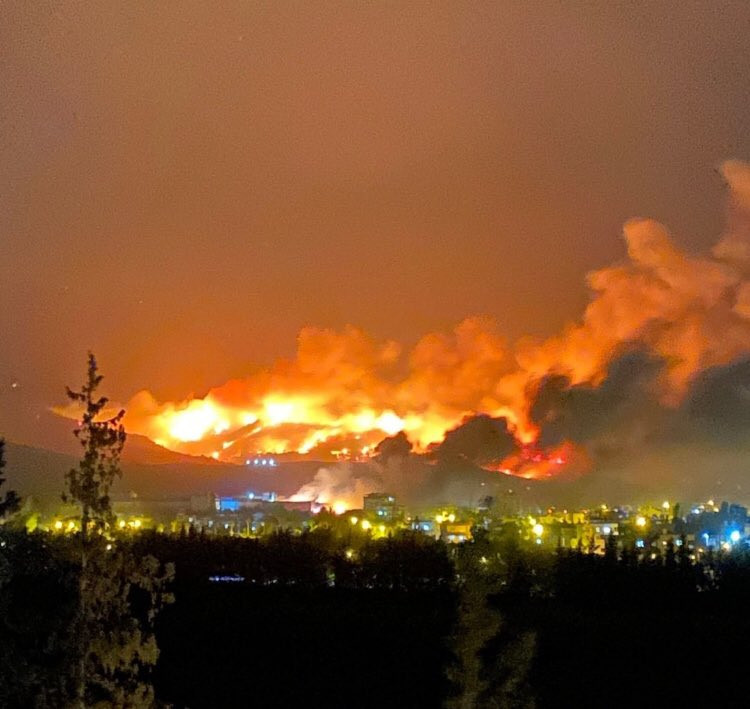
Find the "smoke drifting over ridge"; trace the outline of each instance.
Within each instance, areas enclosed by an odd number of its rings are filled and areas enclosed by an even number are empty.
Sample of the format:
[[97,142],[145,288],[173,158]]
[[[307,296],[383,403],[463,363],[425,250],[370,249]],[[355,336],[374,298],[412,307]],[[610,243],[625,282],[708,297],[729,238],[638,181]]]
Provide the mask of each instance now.
[[[367,460],[378,451],[382,470],[389,465],[388,447],[375,449],[382,438],[402,432],[418,453],[431,453],[439,465],[458,460],[535,479],[584,468],[668,480],[710,474],[711,458],[720,450],[723,470],[732,467],[731,456],[748,448],[745,423],[750,421],[750,302],[750,165],[732,160],[721,167],[730,191],[727,230],[710,254],[690,255],[678,249],[665,227],[649,219],[633,219],[623,227],[628,259],[588,275],[592,298],[580,321],[569,325],[558,335],[542,341],[526,339],[510,347],[490,319],[470,317],[450,332],[425,334],[408,353],[397,342],[379,341],[351,325],[341,332],[307,327],[300,332],[296,358],[279,361],[252,376],[214,388],[203,398],[161,404],[146,390],[127,403],[126,427],[172,449],[230,460],[260,452],[291,453],[327,459]],[[400,459],[412,457],[402,444]],[[686,465],[683,451],[694,464]]]
[[459,426],[447,432],[443,441],[435,447],[435,455],[439,461],[450,464],[469,462],[480,466],[503,460],[517,448],[517,443],[506,418],[492,418],[484,413],[468,418]]
[[727,493],[745,499],[750,491],[748,464],[750,457],[750,356],[746,355],[728,364],[709,368],[690,381],[680,403],[676,405],[660,396],[668,363],[641,351],[626,354],[612,362],[607,375],[599,386],[588,383],[573,385],[565,377],[552,377],[542,382],[530,413],[539,428],[539,446],[546,447],[565,441],[586,451],[595,474],[599,473],[678,496]]

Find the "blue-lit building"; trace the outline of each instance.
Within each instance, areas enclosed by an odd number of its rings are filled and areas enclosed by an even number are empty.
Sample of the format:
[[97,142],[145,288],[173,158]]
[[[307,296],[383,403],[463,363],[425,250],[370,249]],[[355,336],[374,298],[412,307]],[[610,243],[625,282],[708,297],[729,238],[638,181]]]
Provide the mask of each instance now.
[[274,491],[258,492],[258,493],[251,491],[242,496],[230,497],[220,497],[216,498],[216,510],[220,512],[235,512],[247,508],[253,508],[261,506],[264,504],[276,502],[277,496]]
[[713,507],[706,508],[702,506],[694,508],[688,516],[684,526],[685,530],[693,534],[698,545],[707,548],[717,548],[728,545],[734,545],[742,542],[748,537],[750,530],[748,523],[748,509],[741,505],[723,502],[719,508]]
[[411,528],[428,536],[431,536],[437,538],[440,536],[440,527],[434,519],[423,519],[415,518],[411,524]]
[[218,511],[223,512],[232,512],[240,510],[240,501],[238,498],[230,497],[218,497],[216,503],[216,507]]

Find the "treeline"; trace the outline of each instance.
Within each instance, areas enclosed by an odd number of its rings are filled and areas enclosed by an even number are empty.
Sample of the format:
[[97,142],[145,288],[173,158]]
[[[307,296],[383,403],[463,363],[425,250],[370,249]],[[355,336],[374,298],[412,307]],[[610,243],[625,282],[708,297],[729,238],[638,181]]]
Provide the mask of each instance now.
[[[165,609],[156,632],[163,655],[156,669],[157,695],[193,706],[238,706],[242,662],[248,661],[273,683],[253,691],[264,706],[288,706],[310,697],[313,706],[382,706],[469,707],[658,706],[746,706],[747,683],[743,676],[722,677],[719,670],[740,661],[750,628],[746,607],[750,592],[750,550],[743,548],[696,557],[687,544],[650,549],[618,548],[611,539],[604,556],[581,550],[545,550],[525,545],[511,527],[496,538],[477,528],[473,542],[452,546],[411,532],[376,541],[320,526],[305,534],[278,533],[259,539],[147,534],[135,538],[133,552],[174,564],[176,604]],[[196,663],[193,653],[197,646],[212,649]],[[289,681],[282,679],[289,666],[296,668]],[[220,688],[209,679],[221,677]]]
[[186,535],[140,534],[131,541],[134,555],[147,554],[174,565],[174,603],[163,610],[157,622],[157,637],[161,653],[154,677],[157,696],[167,703],[193,707],[290,706],[361,707],[390,706],[439,707],[452,688],[444,669],[452,660],[450,637],[456,610],[455,569],[446,545],[418,534],[405,533],[379,540],[340,534],[331,529],[321,528],[301,534],[279,532],[257,539]]
[[402,531],[392,537],[375,540],[364,534],[341,536],[331,529],[320,527],[300,534],[282,530],[260,538],[218,537],[194,534],[167,535],[148,532],[136,536],[131,543],[134,555],[150,554],[162,561],[174,563],[176,587],[186,583],[236,583],[258,586],[280,585],[285,586],[360,588],[405,591],[449,589],[454,586],[455,570],[446,545],[416,532]]
[[[98,585],[91,598],[99,598],[97,625],[106,641],[94,660],[105,668],[115,665],[114,672],[90,672],[83,706],[188,706],[192,707],[289,706],[305,701],[309,706],[395,705],[408,700],[408,706],[439,706],[450,687],[443,669],[450,660],[449,638],[455,612],[454,567],[444,544],[413,533],[376,541],[364,539],[355,552],[329,529],[300,535],[278,533],[259,540],[250,539],[152,534],[116,537],[105,546],[109,569],[97,569],[101,578],[115,577],[128,583]],[[79,705],[77,691],[80,658],[81,590],[80,540],[72,536],[0,530],[0,707],[58,707]],[[168,587],[175,601],[165,605],[151,596],[143,578],[132,575],[141,563],[150,565],[146,580],[166,566],[175,570]],[[154,608],[162,608],[154,626]],[[123,562],[133,566],[123,573]]]
[[[606,558],[569,553],[555,561],[548,596],[526,593],[515,599],[500,593],[490,598],[501,614],[513,617],[517,632],[534,632],[537,644],[529,678],[537,707],[568,706],[571,702],[592,706],[609,698],[618,706],[745,707],[750,684],[743,674],[730,671],[744,654],[750,625],[746,608],[750,593],[750,554],[744,549],[731,553],[709,554],[697,564],[691,564],[686,553],[682,562],[668,554],[653,558],[629,553]],[[488,666],[505,652],[506,638],[501,633],[487,649]],[[498,692],[491,681],[488,696]]]
[[[522,548],[507,537],[498,544],[481,536],[474,544],[465,545],[457,554],[457,569],[464,579],[459,623],[453,631],[461,667],[454,675],[459,693],[449,701],[455,706],[509,707],[627,706],[746,707],[750,683],[742,673],[731,672],[743,655],[750,624],[746,610],[750,592],[750,551],[745,547],[726,552],[708,553],[697,559],[686,545],[660,549],[620,549],[610,542],[604,556],[566,549],[548,552]],[[464,651],[473,638],[484,633],[473,675]],[[486,633],[489,617],[496,624]]]
[[[121,670],[90,675],[89,698],[103,697],[100,706],[289,706],[306,702],[309,706],[512,707],[611,706],[745,706],[748,684],[743,675],[725,671],[741,661],[750,629],[746,607],[750,592],[750,551],[743,549],[702,556],[696,563],[687,547],[653,552],[609,548],[606,555],[525,547],[510,534],[494,539],[478,530],[474,541],[453,547],[412,532],[377,540],[320,527],[303,534],[280,532],[258,539],[148,533],[113,538],[104,553],[109,569],[98,569],[98,576],[129,580],[98,587],[109,615],[97,620],[110,638],[109,657],[97,657],[97,663],[122,662]],[[0,533],[0,706],[46,707],[75,705],[80,650],[80,543],[73,537],[5,530]],[[143,581],[167,566],[175,570],[168,587],[175,602],[157,604]],[[129,652],[148,661],[132,665]],[[153,628],[152,642],[137,634]],[[138,581],[137,569],[150,563]],[[163,608],[152,624],[154,607]]]

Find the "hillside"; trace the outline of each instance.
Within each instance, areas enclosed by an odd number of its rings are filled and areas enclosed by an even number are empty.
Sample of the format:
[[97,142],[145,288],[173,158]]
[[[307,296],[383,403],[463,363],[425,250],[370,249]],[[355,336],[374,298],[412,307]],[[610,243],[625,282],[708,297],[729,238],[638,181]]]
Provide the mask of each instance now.
[[[250,489],[260,491],[273,490],[282,495],[290,495],[311,479],[322,463],[312,461],[284,463],[272,469],[223,464],[207,459],[173,454],[178,460],[161,463],[143,463],[131,450],[127,456],[123,456],[123,477],[115,483],[113,490],[114,496],[125,496],[133,493],[142,498],[182,497],[211,491],[220,494],[241,494]],[[78,463],[74,456],[6,441],[7,485],[22,495],[32,495],[42,498],[59,498],[64,486],[65,472]],[[168,450],[165,459],[169,460],[172,454]],[[132,441],[129,436],[127,450]]]

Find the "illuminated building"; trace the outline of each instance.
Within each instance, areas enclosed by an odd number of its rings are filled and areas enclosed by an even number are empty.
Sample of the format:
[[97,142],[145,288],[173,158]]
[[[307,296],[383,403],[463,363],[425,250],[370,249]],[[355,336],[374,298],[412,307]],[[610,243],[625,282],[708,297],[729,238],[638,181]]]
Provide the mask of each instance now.
[[438,538],[440,537],[440,531],[438,523],[434,520],[428,519],[421,519],[417,517],[412,521],[411,526],[412,530],[420,532],[426,535]]
[[386,493],[370,493],[364,497],[363,507],[364,511],[372,514],[380,520],[385,521],[393,521],[398,515],[398,510],[394,496]]
[[471,529],[471,523],[448,523],[444,524],[441,536],[443,540],[449,543],[459,543],[467,541],[472,538]]

